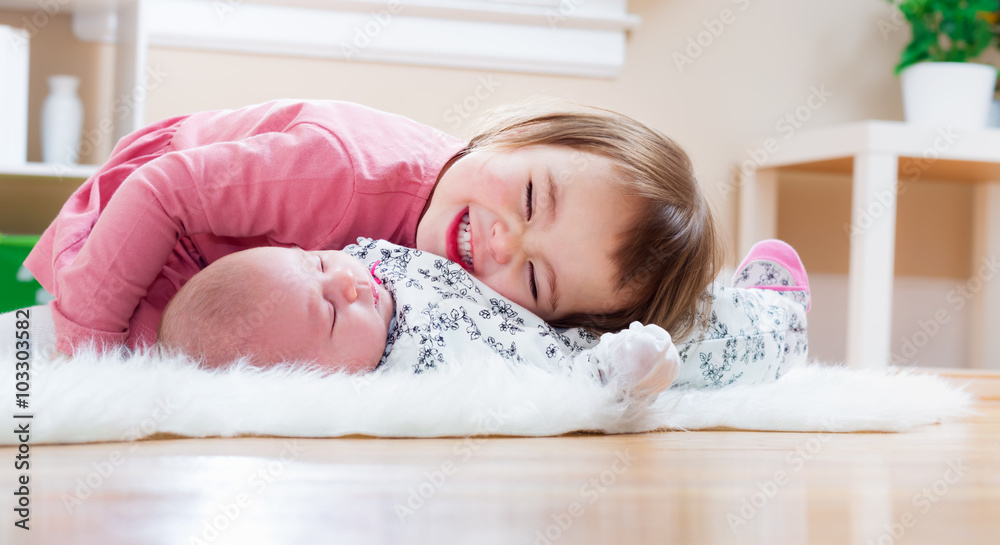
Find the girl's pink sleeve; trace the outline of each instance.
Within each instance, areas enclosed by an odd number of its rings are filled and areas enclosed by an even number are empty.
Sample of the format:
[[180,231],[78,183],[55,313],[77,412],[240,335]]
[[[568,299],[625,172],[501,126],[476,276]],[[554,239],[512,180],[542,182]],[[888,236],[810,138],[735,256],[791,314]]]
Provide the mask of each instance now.
[[122,345],[127,337],[130,318],[149,286],[159,274],[181,236],[209,233],[225,237],[267,236],[277,244],[293,244],[314,248],[334,230],[353,196],[354,176],[350,158],[339,141],[324,129],[304,123],[285,131],[258,135],[240,141],[218,143],[166,154],[135,170],[115,192],[74,262],[56,272],[59,295],[53,306],[58,351],[71,355],[75,347],[93,340],[100,346]]

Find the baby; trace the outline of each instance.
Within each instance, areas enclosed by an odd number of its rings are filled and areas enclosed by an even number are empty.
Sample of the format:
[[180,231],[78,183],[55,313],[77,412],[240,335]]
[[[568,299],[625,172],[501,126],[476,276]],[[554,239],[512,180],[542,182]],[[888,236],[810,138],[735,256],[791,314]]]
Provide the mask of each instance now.
[[270,247],[253,248],[223,257],[194,276],[167,305],[157,338],[164,347],[186,353],[210,367],[221,367],[241,357],[261,366],[286,361],[308,361],[335,372],[366,373],[384,365],[410,365],[417,373],[451,362],[495,353],[509,361],[542,367],[557,373],[582,364],[601,383],[614,382],[638,397],[651,397],[669,387],[678,373],[679,357],[668,334],[659,327],[635,325],[627,330],[597,338],[581,328],[557,329],[491,290],[458,265],[437,256],[386,242],[359,239],[360,244],[350,246],[343,251],[306,251],[296,248]]
[[208,366],[219,367],[241,356],[260,362],[308,360],[330,368],[350,372],[369,372],[381,359],[393,312],[393,299],[388,291],[360,261],[341,251],[305,251],[297,248],[259,247],[231,254],[219,260],[194,276],[177,294],[167,307],[158,334],[161,343],[198,357]]

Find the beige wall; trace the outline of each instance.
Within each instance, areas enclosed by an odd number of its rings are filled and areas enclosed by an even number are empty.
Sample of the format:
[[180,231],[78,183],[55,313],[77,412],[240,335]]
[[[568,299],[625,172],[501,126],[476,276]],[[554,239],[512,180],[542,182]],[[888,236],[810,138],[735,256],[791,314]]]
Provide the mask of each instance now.
[[[897,275],[937,278],[964,278],[969,276],[971,256],[973,185],[943,181],[921,180],[901,184],[898,197],[895,271]],[[849,242],[845,230],[851,221],[851,186],[849,177],[840,175],[799,174],[782,176],[779,186],[780,217],[777,236],[797,248],[810,272],[848,274]]]
[[[828,2],[785,0],[732,0],[694,1],[632,0],[628,10],[643,17],[641,26],[629,35],[626,65],[618,79],[606,80],[269,56],[259,56],[154,48],[149,54],[149,65],[167,74],[162,83],[150,92],[146,121],[209,108],[233,107],[279,97],[335,98],[355,101],[408,116],[460,135],[467,124],[454,125],[446,115],[450,108],[475,92],[485,78],[498,86],[479,109],[537,94],[564,97],[621,111],[671,135],[689,150],[731,242],[735,236],[735,193],[728,187],[732,165],[749,157],[746,150],[768,138],[786,136],[775,124],[807,99],[815,86],[834,93],[802,129],[869,118],[902,119],[899,85],[891,70],[910,32],[904,27],[883,39],[877,21],[892,25],[890,3],[878,0]],[[967,186],[920,181],[900,198],[898,274],[960,277],[968,274],[970,192]],[[802,179],[790,177],[781,183],[779,233],[799,249],[810,271],[840,273],[846,271],[848,241],[842,227],[849,219],[849,186],[845,178]],[[111,47],[79,43],[71,34],[68,16],[55,17],[32,38],[31,159],[39,159],[37,120],[45,89],[44,77],[55,72],[82,76],[88,130],[96,126],[100,115],[111,115]],[[683,71],[677,68],[672,54],[685,52],[691,39],[704,29],[703,21],[719,18],[722,9],[731,9],[735,18]],[[0,13],[0,24],[18,25],[22,13]],[[105,138],[91,159],[95,162],[111,148]]]

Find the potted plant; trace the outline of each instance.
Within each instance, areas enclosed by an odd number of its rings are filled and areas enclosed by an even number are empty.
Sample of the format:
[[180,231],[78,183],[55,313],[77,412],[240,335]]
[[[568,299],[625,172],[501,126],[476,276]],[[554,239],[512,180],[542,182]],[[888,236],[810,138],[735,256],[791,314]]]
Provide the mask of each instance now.
[[908,122],[921,125],[971,127],[985,126],[997,79],[997,70],[992,65],[973,63],[992,43],[996,35],[994,24],[997,12],[1000,8],[1000,0],[902,0],[897,6],[912,28],[912,40],[903,51],[895,71],[901,78],[905,116]]

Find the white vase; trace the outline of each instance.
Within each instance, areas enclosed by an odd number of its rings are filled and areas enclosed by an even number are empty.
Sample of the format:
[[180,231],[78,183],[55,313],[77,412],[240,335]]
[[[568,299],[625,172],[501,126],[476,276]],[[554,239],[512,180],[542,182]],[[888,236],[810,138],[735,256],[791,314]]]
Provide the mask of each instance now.
[[79,82],[77,77],[65,75],[53,75],[48,78],[50,93],[43,103],[41,123],[42,153],[44,162],[72,166],[77,165],[83,120],[83,105],[76,92]]
[[905,118],[908,123],[925,126],[952,126],[958,128],[981,128],[986,125],[997,78],[997,69],[993,66],[974,63],[948,62],[923,62],[908,67],[900,74]]

